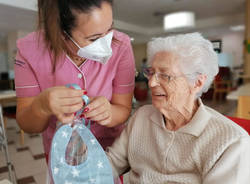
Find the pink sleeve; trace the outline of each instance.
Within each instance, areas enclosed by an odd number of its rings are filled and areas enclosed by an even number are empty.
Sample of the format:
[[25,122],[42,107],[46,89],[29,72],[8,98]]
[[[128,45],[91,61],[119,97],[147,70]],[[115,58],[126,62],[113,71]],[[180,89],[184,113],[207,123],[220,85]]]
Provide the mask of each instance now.
[[27,61],[22,55],[20,50],[19,49],[16,57],[14,69],[15,71],[15,86],[17,97],[30,97],[38,95],[40,92],[40,87],[36,78],[35,74],[30,65]]
[[122,54],[121,60],[119,62],[118,68],[116,73],[115,78],[113,82],[113,93],[120,94],[124,94],[133,92],[135,83],[135,64],[133,52],[131,44],[129,44],[131,43],[127,44],[125,49],[123,53]]

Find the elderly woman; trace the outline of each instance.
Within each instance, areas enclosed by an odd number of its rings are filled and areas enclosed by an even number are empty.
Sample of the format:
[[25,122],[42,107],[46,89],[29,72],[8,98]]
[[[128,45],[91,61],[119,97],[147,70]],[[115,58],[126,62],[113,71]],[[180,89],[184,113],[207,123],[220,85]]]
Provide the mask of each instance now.
[[198,33],[191,34],[187,34],[155,39],[148,44],[148,55],[150,67],[145,70],[145,74],[149,80],[149,84],[152,94],[152,105],[146,105],[140,108],[131,118],[126,128],[112,146],[108,150],[107,154],[115,172],[121,174],[130,169],[129,174],[129,183],[166,184],[250,184],[250,144],[249,135],[239,126],[219,113],[203,104],[200,98],[201,94],[207,91],[216,74],[218,73],[218,65],[217,56],[213,49],[211,42],[205,39]]

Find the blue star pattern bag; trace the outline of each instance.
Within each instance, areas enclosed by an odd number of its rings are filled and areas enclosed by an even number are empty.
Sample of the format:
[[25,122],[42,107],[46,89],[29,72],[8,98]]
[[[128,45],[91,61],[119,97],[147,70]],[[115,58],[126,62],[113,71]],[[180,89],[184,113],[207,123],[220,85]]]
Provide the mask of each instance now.
[[[81,117],[82,109],[76,113],[74,121],[70,124],[60,124],[60,126],[57,130],[53,138],[51,146],[50,159],[50,164],[49,162],[51,176],[55,184],[114,184],[114,178],[112,174],[112,168],[106,155],[103,149],[95,137],[90,130],[91,122]],[[84,95],[83,99],[86,105],[89,103],[88,97]],[[73,87],[79,89],[77,85],[72,84],[67,87]]]

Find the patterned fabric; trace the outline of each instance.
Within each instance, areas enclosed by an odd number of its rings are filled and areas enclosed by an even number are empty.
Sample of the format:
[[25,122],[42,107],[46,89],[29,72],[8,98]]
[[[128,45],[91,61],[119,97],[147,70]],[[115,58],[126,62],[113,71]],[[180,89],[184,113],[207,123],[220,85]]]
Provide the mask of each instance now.
[[[53,179],[55,184],[82,184],[86,183],[95,184],[99,184],[103,183],[112,184],[113,182],[112,170],[109,162],[104,151],[90,130],[91,121],[85,119],[80,117],[80,115],[84,109],[80,109],[77,113],[72,124],[61,125],[61,126],[57,131],[52,141],[51,155],[50,162],[50,166]],[[76,84],[66,84],[67,87],[76,89],[80,90],[81,88]],[[89,104],[89,100],[88,96],[84,95],[81,97],[87,106]],[[78,154],[77,150],[82,149],[82,151],[84,146],[84,155]],[[67,150],[68,145],[72,149],[73,153]]]
[[[51,158],[50,163],[52,176],[55,184],[100,184],[106,183],[109,184],[113,184],[113,180],[112,171],[110,164],[106,156],[104,151],[101,146],[88,128],[84,126],[85,122],[83,118],[83,123],[75,125],[72,129],[70,125],[64,125],[59,128],[54,137],[52,143],[51,154]],[[87,146],[87,159],[79,165],[73,166],[66,163],[65,156],[67,146],[70,140],[72,134],[75,130],[78,132],[84,142]]]
[[176,131],[171,131],[167,129],[161,113],[153,105],[146,105],[140,108],[132,117],[121,135],[108,150],[108,156],[114,170],[120,174],[126,172],[130,167],[129,176],[129,184],[136,184],[140,183],[151,184],[241,184],[249,184],[250,178],[250,138],[246,131],[230,120],[221,114],[206,106],[205,107],[199,99],[199,107],[190,122]]

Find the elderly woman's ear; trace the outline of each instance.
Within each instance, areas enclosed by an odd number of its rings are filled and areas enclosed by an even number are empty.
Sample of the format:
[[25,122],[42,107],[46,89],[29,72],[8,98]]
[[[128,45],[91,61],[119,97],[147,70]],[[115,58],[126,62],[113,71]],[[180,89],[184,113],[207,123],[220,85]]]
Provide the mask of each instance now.
[[200,92],[204,85],[207,79],[207,76],[204,74],[200,74],[198,75],[193,87],[195,93],[196,93]]

